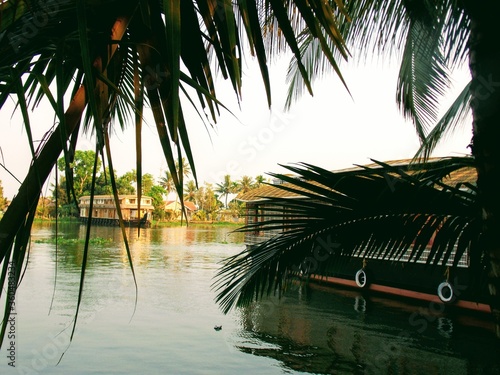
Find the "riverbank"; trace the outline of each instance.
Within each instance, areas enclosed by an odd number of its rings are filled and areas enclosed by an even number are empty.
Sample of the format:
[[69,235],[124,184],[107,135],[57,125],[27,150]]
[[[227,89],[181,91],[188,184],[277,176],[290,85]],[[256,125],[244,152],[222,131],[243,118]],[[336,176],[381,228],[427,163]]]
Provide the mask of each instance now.
[[[181,220],[171,221],[151,220],[151,227],[175,227],[186,226],[186,224],[190,226],[202,225],[223,226],[225,227],[230,226],[237,228],[237,227],[241,227],[245,224],[242,222],[216,221],[190,221],[186,222],[186,220],[180,221]],[[55,222],[64,223],[81,223],[79,219],[70,217],[66,217],[57,219],[52,218],[35,218],[34,221],[36,223],[57,223]]]
[[[229,226],[240,227],[244,225],[244,223],[239,223],[223,221],[189,221],[186,225],[193,226],[202,225],[207,226],[205,225],[218,226]],[[185,226],[187,221],[157,221],[153,220],[151,223],[151,227],[172,227]]]

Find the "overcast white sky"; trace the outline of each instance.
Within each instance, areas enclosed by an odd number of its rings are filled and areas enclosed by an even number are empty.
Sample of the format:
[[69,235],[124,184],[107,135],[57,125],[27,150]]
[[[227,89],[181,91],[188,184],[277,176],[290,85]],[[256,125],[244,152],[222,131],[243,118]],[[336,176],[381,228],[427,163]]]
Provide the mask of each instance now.
[[[337,169],[370,162],[370,158],[386,160],[412,157],[418,148],[418,140],[411,124],[404,121],[395,104],[395,92],[397,73],[395,66],[375,62],[356,66],[344,64],[342,70],[352,94],[351,98],[335,75],[330,75],[314,84],[314,98],[307,94],[288,112],[283,111],[286,93],[285,76],[288,60],[281,59],[272,64],[271,73],[273,96],[273,105],[270,111],[267,106],[265,93],[256,61],[247,61],[243,79],[243,99],[240,111],[227,82],[219,86],[219,97],[238,118],[224,112],[213,130],[209,134],[195,112],[190,110],[186,115],[200,184],[221,182],[225,174],[230,174],[235,181],[245,175],[254,176],[268,172],[284,172],[277,163],[286,164],[304,162],[318,165],[327,169]],[[11,118],[11,105],[0,112],[2,162],[19,180],[23,180],[30,163],[30,152],[22,121],[18,116]],[[149,114],[144,129],[144,172],[159,177],[167,169],[152,119]],[[132,127],[124,133],[119,132],[111,138],[115,168],[119,175],[135,168],[134,132]],[[434,155],[439,156],[469,154],[468,146],[471,136],[471,121],[441,146]],[[40,139],[53,123],[53,114],[43,106],[36,110],[32,126],[35,130],[35,138]],[[5,196],[11,199],[19,189],[19,183],[0,167],[0,179],[3,183]],[[455,74],[455,93],[459,92],[468,80],[467,66],[464,70]],[[84,134],[80,141],[79,149],[94,149],[94,141]],[[443,108],[451,99],[453,94],[443,102]],[[46,189],[43,195],[49,195],[50,191]]]

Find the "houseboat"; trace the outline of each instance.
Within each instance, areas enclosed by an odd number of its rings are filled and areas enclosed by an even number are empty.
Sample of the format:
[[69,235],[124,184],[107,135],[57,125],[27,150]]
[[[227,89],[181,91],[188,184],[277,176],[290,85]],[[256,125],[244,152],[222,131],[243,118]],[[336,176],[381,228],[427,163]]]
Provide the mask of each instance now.
[[[470,270],[470,254],[466,250],[454,266],[456,253],[454,249],[444,264],[438,262],[439,267],[430,266],[427,262],[431,252],[432,240],[417,261],[409,261],[411,248],[401,257],[385,257],[367,254],[363,248],[359,248],[350,256],[326,272],[319,274],[313,272],[307,274],[309,281],[320,283],[333,284],[344,287],[358,289],[362,292],[374,292],[427,301],[434,303],[484,312],[490,312],[487,289],[481,287],[479,293]],[[277,213],[282,212],[284,219],[287,211],[286,203],[294,200],[309,199],[307,190],[295,185],[276,179],[273,183],[250,191],[236,198],[246,205],[246,225],[250,225],[268,220],[269,217],[276,217]],[[475,185],[477,176],[475,168],[464,167],[447,176],[445,183],[450,186],[458,186]],[[283,229],[267,229],[261,231],[257,230],[245,232],[245,242],[247,246],[254,246],[283,233]],[[407,160],[385,162],[391,165],[407,165]],[[303,190],[304,194],[299,193]]]
[[[92,215],[89,214],[90,206],[90,196],[82,196],[79,201],[80,215],[80,220],[86,223],[91,215],[93,224],[106,225],[110,226],[119,225],[119,219],[113,195],[96,195],[93,202]],[[154,209],[151,197],[145,196],[141,196],[140,212],[138,212],[138,197],[135,195],[119,195],[118,198],[122,216],[125,226],[132,226],[151,227],[152,213]]]

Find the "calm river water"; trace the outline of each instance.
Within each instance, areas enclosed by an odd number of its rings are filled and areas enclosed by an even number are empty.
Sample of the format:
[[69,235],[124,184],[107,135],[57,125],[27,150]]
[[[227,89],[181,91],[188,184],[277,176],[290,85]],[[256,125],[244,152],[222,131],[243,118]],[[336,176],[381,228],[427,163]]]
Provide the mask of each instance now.
[[[138,287],[137,305],[134,284],[119,229],[95,226],[91,236],[114,240],[92,246],[80,312],[73,341],[69,343],[77,299],[83,244],[77,243],[60,245],[58,250],[47,240],[55,236],[54,225],[37,225],[33,231],[33,242],[26,274],[17,294],[15,368],[8,365],[7,346],[4,342],[0,364],[0,374],[304,374],[500,374],[500,344],[493,337],[492,325],[488,318],[459,314],[431,306],[404,303],[378,297],[364,297],[356,291],[336,291],[322,286],[294,287],[281,300],[273,299],[224,315],[215,303],[210,285],[221,260],[239,251],[244,247],[242,234],[230,234],[232,228],[201,226],[145,229],[138,238],[136,229],[129,232]],[[85,226],[60,224],[59,235],[65,238],[82,238]],[[215,325],[222,325],[222,330],[214,330]]]

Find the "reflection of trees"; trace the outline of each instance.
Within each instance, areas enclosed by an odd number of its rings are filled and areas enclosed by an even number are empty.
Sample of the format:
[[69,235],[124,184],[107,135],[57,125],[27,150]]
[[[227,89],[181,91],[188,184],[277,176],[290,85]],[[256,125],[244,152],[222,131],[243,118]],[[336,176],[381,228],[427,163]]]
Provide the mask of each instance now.
[[[91,242],[89,252],[88,262],[86,266],[87,270],[91,271],[97,266],[102,266],[114,268],[120,267],[124,267],[128,268],[128,263],[121,233],[119,227],[93,226],[91,233],[90,239],[101,238],[106,241],[96,244]],[[54,262],[56,261],[56,254],[58,271],[69,272],[80,272],[83,256],[84,242],[86,226],[75,223],[69,223],[59,222],[57,230],[57,237],[63,239],[79,239],[80,241],[72,243],[61,241],[57,247],[57,253],[55,250],[55,242],[50,245],[51,250],[50,255]],[[151,237],[152,232],[146,229],[141,229],[139,236],[137,228],[126,228],[126,232],[133,251],[133,258],[144,260],[149,258],[147,251],[148,246],[143,246],[151,241]],[[41,223],[35,225],[33,235],[33,240],[42,239],[54,239],[56,232],[55,223]],[[33,249],[36,251],[37,245],[35,241]]]
[[[132,257],[134,264],[164,267],[180,270],[189,268],[197,259],[190,250],[200,244],[207,244],[206,251],[195,256],[202,257],[198,260],[212,261],[210,245],[231,242],[242,243],[243,237],[241,233],[230,234],[235,229],[208,225],[202,226],[151,228],[143,229],[139,232],[137,228],[126,228],[126,233],[129,241]],[[105,240],[101,243],[90,245],[87,269],[90,273],[98,266],[102,266],[114,268],[128,268],[128,259],[119,227],[109,226],[93,226],[91,230],[91,238],[101,238]],[[86,227],[77,223],[69,223],[59,222],[57,232],[59,238],[70,239],[81,239],[75,243],[61,242],[58,246],[57,256],[58,270],[65,272],[80,272],[83,256],[84,242]],[[41,223],[36,225],[33,235],[34,242],[38,239],[51,239],[55,237],[55,223]],[[49,251],[54,263],[56,259],[56,251]],[[50,243],[50,249],[55,250],[55,244]],[[36,251],[38,244],[34,243],[34,250]],[[213,258],[213,262],[219,261]]]

